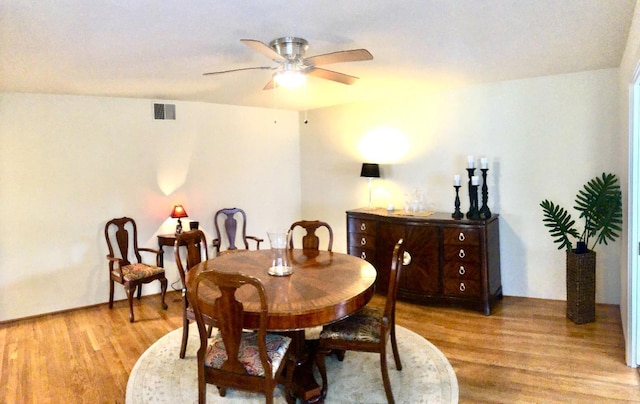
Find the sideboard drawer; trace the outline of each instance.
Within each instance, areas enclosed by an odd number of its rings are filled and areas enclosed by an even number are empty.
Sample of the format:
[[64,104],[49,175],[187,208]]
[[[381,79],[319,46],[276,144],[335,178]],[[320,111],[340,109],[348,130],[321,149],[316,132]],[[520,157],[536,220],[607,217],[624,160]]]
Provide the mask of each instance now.
[[371,249],[369,250],[375,249],[375,242],[376,240],[375,236],[368,235],[359,233],[349,233],[349,246],[357,247],[363,249]]
[[480,233],[479,229],[475,228],[465,227],[445,227],[443,233],[444,231],[444,244],[449,245],[480,245]]
[[479,297],[481,296],[481,291],[480,282],[471,280],[445,279],[444,282],[444,293],[448,295],[468,296]]
[[476,281],[467,280],[463,281],[456,279],[444,279],[444,293],[448,295],[469,296],[478,297],[482,296],[480,289],[480,282]]
[[468,245],[470,246],[444,245],[444,261],[465,262],[480,262],[480,251],[478,246]]
[[348,233],[360,233],[375,236],[376,232],[376,221],[367,219],[349,217],[348,220]]
[[365,260],[373,264],[375,264],[375,250],[359,248],[357,247],[350,247],[349,250],[349,255],[355,256]]
[[475,263],[471,263],[451,262],[444,262],[444,278],[471,280],[480,280],[480,270],[479,266]]

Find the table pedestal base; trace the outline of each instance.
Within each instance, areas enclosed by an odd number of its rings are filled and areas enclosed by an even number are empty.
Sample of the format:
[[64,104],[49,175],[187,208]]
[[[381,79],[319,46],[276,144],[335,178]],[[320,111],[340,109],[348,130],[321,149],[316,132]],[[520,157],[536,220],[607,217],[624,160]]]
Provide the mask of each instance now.
[[313,372],[313,368],[315,364],[315,358],[317,347],[317,341],[313,340],[305,340],[305,334],[304,329],[287,333],[293,340],[294,350],[296,357],[296,366],[293,377],[291,391],[294,396],[289,402],[299,398],[303,403],[323,403],[322,391],[321,387],[314,378]]

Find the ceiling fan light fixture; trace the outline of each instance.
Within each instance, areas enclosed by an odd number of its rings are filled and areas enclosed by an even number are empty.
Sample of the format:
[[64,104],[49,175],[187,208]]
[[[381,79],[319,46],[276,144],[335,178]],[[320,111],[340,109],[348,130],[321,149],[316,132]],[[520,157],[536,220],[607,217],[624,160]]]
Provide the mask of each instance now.
[[274,78],[275,82],[280,86],[293,89],[301,86],[306,82],[305,74],[300,71],[292,70],[288,70],[275,73]]

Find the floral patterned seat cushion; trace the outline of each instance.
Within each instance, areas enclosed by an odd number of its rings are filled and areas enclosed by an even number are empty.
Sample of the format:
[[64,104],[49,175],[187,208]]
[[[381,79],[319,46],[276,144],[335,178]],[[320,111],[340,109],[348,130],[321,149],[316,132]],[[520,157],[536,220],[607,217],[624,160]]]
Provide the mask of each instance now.
[[[143,263],[132,263],[132,264],[121,267],[124,281],[132,281],[141,279],[158,274],[159,273],[165,273],[163,268],[151,266]],[[116,271],[113,272],[116,273]]]
[[353,341],[380,342],[382,310],[372,307],[365,306],[365,308],[342,320],[325,326],[320,334],[320,339],[331,339]]
[[[243,364],[249,375],[264,377],[265,375],[264,369],[260,360],[257,339],[258,337],[256,332],[243,332],[240,345],[238,357],[239,361]],[[285,356],[288,348],[291,342],[291,338],[276,334],[266,334],[266,343],[267,355],[271,361],[272,365],[272,378],[275,374]],[[220,369],[227,359],[227,355],[224,343],[221,335],[219,332],[211,341],[205,357],[205,366]]]

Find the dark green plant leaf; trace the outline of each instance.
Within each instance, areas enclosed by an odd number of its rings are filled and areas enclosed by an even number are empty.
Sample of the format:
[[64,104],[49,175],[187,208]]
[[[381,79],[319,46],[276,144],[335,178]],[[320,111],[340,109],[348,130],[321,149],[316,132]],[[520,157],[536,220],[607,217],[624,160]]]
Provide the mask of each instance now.
[[590,238],[595,237],[591,248],[598,244],[606,244],[610,241],[614,241],[619,236],[622,229],[622,204],[620,187],[617,177],[613,174],[607,174],[603,173],[601,177],[596,177],[588,182],[579,192],[576,197],[574,208],[580,212],[580,217],[585,220],[584,239],[588,243]]
[[578,239],[580,235],[578,231],[573,227],[575,223],[570,214],[563,208],[547,200],[543,200],[540,204],[543,210],[544,216],[543,223],[549,230],[554,242],[559,244],[558,249],[560,250],[564,248],[569,252],[572,248],[572,243],[570,237]]

